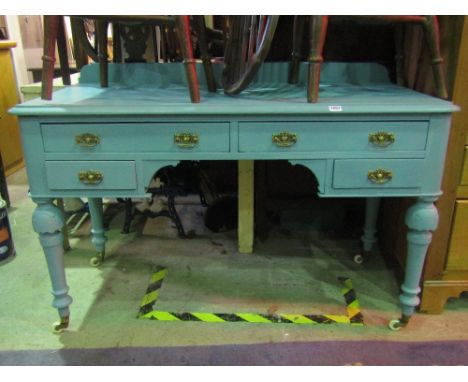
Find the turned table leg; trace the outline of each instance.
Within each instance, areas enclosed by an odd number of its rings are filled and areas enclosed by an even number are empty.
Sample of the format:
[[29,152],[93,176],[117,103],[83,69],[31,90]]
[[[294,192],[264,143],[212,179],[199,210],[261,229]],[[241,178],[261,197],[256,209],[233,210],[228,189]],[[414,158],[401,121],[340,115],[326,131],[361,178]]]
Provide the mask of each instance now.
[[32,217],[32,222],[35,232],[39,234],[39,239],[45,255],[52,285],[52,293],[54,296],[52,306],[57,308],[60,318],[60,322],[54,324],[53,330],[57,333],[68,327],[70,313],[69,306],[72,302],[72,298],[68,294],[69,288],[66,282],[65,272],[63,258],[63,239],[61,231],[64,224],[64,219],[61,210],[54,205],[52,199],[33,199],[37,206]]
[[105,232],[103,222],[103,213],[102,198],[88,198],[89,211],[91,216],[91,221],[92,227],[91,232],[92,238],[91,240],[96,249],[98,253],[97,256],[93,257],[89,263],[93,266],[98,266],[103,262],[105,254],[105,244],[107,239],[104,233]]
[[370,256],[372,250],[377,240],[375,234],[377,230],[376,227],[380,203],[380,198],[366,198],[366,203],[365,222],[363,232],[361,239],[362,243],[362,254],[358,254],[354,256],[354,262],[360,264],[367,260]]
[[418,296],[421,289],[419,285],[427,250],[432,238],[432,232],[437,228],[438,222],[438,211],[434,204],[438,197],[420,197],[417,202],[408,209],[405,220],[408,228],[407,239],[408,244],[404,283],[401,287],[402,291],[399,299],[402,306],[402,315],[400,319],[390,321],[389,326],[391,330],[398,330],[402,327],[406,326],[415,309],[419,304],[420,300]]

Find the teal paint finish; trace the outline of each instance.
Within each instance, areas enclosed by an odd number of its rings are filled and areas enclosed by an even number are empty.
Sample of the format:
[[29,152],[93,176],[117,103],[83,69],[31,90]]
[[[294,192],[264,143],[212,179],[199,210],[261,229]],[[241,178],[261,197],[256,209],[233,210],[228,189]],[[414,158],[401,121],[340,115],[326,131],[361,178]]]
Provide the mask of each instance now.
[[103,222],[103,207],[101,198],[88,198],[88,202],[89,210],[91,217],[92,227],[91,232],[92,238],[91,240],[96,249],[98,253],[105,254],[105,244],[107,240],[105,233]]
[[309,169],[315,176],[317,180],[318,184],[318,190],[322,197],[325,192],[325,186],[327,182],[327,160],[288,160],[293,165],[300,165]]
[[[310,121],[299,122],[286,120],[281,122],[270,122],[256,121],[239,123],[239,152],[266,152],[270,151],[279,152],[340,151],[359,151],[360,155],[364,152],[368,152],[374,156],[375,152],[408,151],[416,151],[425,150],[428,131],[428,121],[344,121],[322,121],[318,122]],[[283,130],[297,135],[297,141],[292,147],[278,147],[272,141],[272,135],[283,132]],[[369,141],[369,135],[382,131],[394,134],[396,138],[395,142],[385,147],[377,146]],[[344,141],[343,136],[348,138]]]
[[363,251],[368,253],[372,251],[377,240],[375,234],[377,230],[376,228],[381,198],[375,198],[366,198],[366,205],[365,220],[363,232],[363,236],[361,238],[363,245]]
[[408,246],[408,253],[406,262],[405,275],[403,285],[401,286],[402,292],[400,296],[400,301],[402,305],[402,315],[408,317],[412,315],[416,306],[418,306],[420,301],[418,295],[420,291],[419,283],[422,273],[424,262],[428,247],[432,239],[432,232],[437,228],[439,217],[437,209],[434,204],[437,198],[420,198],[416,203],[409,208],[406,214],[405,221],[408,228],[407,238]]
[[[279,73],[287,73],[287,66],[283,63],[267,63],[262,68],[261,72],[251,87],[237,96],[225,96],[220,89],[217,93],[209,93],[201,86],[201,104],[187,104],[188,94],[186,86],[181,82],[180,65],[138,64],[127,65],[109,64],[110,69],[118,65],[119,77],[125,81],[113,83],[107,88],[100,88],[98,83],[86,82],[85,78],[79,86],[73,86],[57,91],[52,102],[36,99],[17,106],[10,111],[14,114],[24,116],[70,116],[99,115],[103,116],[154,115],[186,116],[201,115],[219,116],[234,115],[323,115],[362,114],[369,115],[413,113],[448,113],[458,110],[451,103],[391,84],[378,74],[379,83],[369,82],[375,72],[383,70],[378,66],[355,64],[342,64],[340,71],[333,71],[321,77],[320,97],[318,103],[314,104],[307,103],[304,83],[290,85],[283,77],[270,82],[261,82],[262,77],[272,79]],[[353,80],[343,78],[349,73]]]
[[[50,190],[83,190],[83,191],[95,189],[106,190],[132,190],[136,188],[135,162],[131,161],[45,161],[47,182]],[[102,181],[96,184],[90,183],[83,183],[79,178],[79,172],[95,171],[102,174]]]
[[[336,160],[334,165],[333,188],[348,188],[352,189],[359,188],[370,188],[375,189],[378,194],[378,189],[393,188],[418,188],[422,187],[424,162],[423,160],[390,159],[386,160],[376,159],[369,159],[361,160]],[[368,179],[368,175],[369,171],[374,171],[380,169],[390,171],[393,175],[391,179],[387,182],[382,184],[376,183]]]
[[[173,122],[161,123],[156,121],[152,123],[102,123],[98,122],[86,124],[81,123],[63,124],[41,124],[41,130],[46,152],[104,153],[137,152],[172,152],[188,154],[192,152],[229,152],[229,122],[215,123],[207,121],[194,123],[184,122],[177,123]],[[174,141],[174,135],[188,133],[198,136],[199,142],[192,148],[181,148]],[[92,147],[83,147],[76,143],[75,137],[84,134],[92,134],[99,137],[100,143]]]
[[51,199],[35,199],[37,207],[32,216],[33,227],[36,233],[38,233],[40,242],[43,249],[47,264],[51,281],[53,298],[52,306],[57,309],[62,322],[68,321],[70,313],[69,307],[73,300],[68,293],[69,289],[66,280],[63,258],[63,237],[61,232],[64,222],[63,215],[60,209],[53,204]]
[[[200,75],[202,103],[196,105],[189,102],[183,64],[109,64],[110,88],[99,88],[97,65],[86,66],[81,73],[81,83],[56,92],[52,101],[34,100],[16,106],[10,112],[20,117],[22,139],[32,196],[39,204],[33,220],[44,248],[53,285],[54,303],[63,319],[68,319],[70,302],[63,266],[57,210],[51,205],[50,200],[57,197],[89,197],[93,226],[93,242],[98,250],[104,251],[105,238],[102,226],[100,197],[147,197],[147,188],[154,174],[165,166],[175,165],[181,160],[285,160],[309,168],[318,179],[320,197],[368,197],[366,223],[363,236],[364,250],[369,250],[375,242],[375,219],[377,215],[379,198],[413,196],[419,200],[408,212],[408,252],[401,298],[403,317],[410,316],[419,302],[419,281],[432,232],[437,226],[437,211],[433,203],[441,193],[440,188],[452,113],[459,109],[451,103],[391,84],[383,67],[373,64],[328,63],[323,65],[319,102],[312,105],[306,102],[307,65],[301,65],[299,85],[287,84],[288,63],[265,63],[250,88],[235,98],[205,91],[204,75]],[[369,142],[369,135],[381,131],[393,133],[396,141],[385,147],[378,147]],[[298,141],[290,147],[276,147],[271,136],[284,131],[297,134]],[[393,172],[392,180],[384,184],[373,184],[368,179],[368,172],[381,168]],[[91,148],[79,147],[75,142],[75,135],[89,133],[100,136],[100,144]],[[180,148],[174,142],[174,134],[190,133],[199,137],[198,143],[191,148]],[[103,175],[102,181],[94,185],[82,184],[77,173],[87,170],[100,171]],[[219,83],[222,67],[216,64],[214,70]]]

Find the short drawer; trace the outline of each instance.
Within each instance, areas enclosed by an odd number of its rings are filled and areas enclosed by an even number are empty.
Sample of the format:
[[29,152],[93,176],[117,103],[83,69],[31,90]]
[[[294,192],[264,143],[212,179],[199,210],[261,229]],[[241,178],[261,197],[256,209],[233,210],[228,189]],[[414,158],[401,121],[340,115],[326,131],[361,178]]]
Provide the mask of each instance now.
[[364,160],[336,160],[334,164],[333,179],[333,188],[341,189],[346,188],[416,188],[422,186],[424,167],[424,160],[414,159],[409,160],[397,159],[382,160],[374,159]]
[[464,161],[461,178],[460,185],[467,186],[468,184],[468,146],[466,146],[465,149],[464,157]]
[[135,162],[131,161],[46,161],[45,164],[47,183],[49,188],[53,190],[82,190],[89,189],[112,190],[132,190],[136,189],[136,179]]
[[45,152],[158,152],[179,152],[183,153],[196,152],[228,152],[230,148],[229,127],[229,122],[217,122],[183,123],[115,123],[51,124],[42,124],[41,129]]
[[362,151],[373,152],[398,151],[425,151],[428,132],[428,121],[346,121],[342,122],[332,121],[268,122],[239,122],[239,151],[247,152],[290,151],[294,152],[327,151]]

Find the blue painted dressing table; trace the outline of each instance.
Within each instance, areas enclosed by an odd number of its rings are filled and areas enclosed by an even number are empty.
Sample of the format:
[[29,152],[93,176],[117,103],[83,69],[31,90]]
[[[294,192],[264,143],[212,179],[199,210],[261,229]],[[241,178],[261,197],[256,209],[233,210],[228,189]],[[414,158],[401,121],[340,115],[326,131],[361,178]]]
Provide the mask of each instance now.
[[[169,64],[114,64],[109,67],[110,88],[100,88],[97,65],[82,68],[80,84],[55,92],[53,101],[33,100],[17,106],[10,111],[19,116],[31,195],[37,206],[33,216],[33,227],[38,234],[45,254],[53,288],[53,306],[58,309],[61,320],[55,330],[67,328],[72,300],[66,281],[63,258],[61,229],[64,223],[60,210],[52,203],[54,197],[88,197],[92,221],[92,241],[99,253],[104,253],[106,240],[102,220],[102,197],[148,197],[147,188],[154,174],[165,166],[175,166],[181,160],[286,160],[306,167],[313,172],[319,184],[319,197],[367,197],[367,210],[363,238],[364,250],[369,250],[375,241],[375,223],[380,197],[417,197],[415,204],[407,210],[408,242],[407,262],[400,300],[402,307],[402,318],[390,321],[390,328],[396,330],[406,325],[419,301],[419,282],[432,231],[438,227],[438,213],[434,203],[441,193],[440,186],[452,112],[458,110],[453,104],[391,84],[385,69],[375,64],[330,63],[323,65],[318,104],[307,103],[305,94],[306,66],[301,67],[299,85],[287,84],[287,63],[266,63],[249,89],[235,97],[203,91],[201,104],[190,103],[182,64]],[[215,65],[215,75],[220,78],[222,67]]]

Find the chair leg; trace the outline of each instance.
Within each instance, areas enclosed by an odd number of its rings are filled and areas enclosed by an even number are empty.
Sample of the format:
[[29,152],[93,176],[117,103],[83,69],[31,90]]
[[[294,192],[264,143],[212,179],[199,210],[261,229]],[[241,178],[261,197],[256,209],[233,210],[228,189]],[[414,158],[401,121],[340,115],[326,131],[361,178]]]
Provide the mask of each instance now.
[[185,67],[190,94],[191,101],[194,103],[200,103],[200,97],[198,79],[196,70],[195,61],[193,58],[193,52],[190,34],[190,29],[189,16],[182,16],[176,16],[177,22],[177,31],[179,38],[184,65]]
[[289,84],[298,84],[299,71],[301,55],[301,50],[303,39],[304,29],[306,17],[302,16],[294,16],[293,33],[293,47],[291,55],[291,59],[289,75]]
[[405,86],[404,65],[405,64],[404,59],[404,25],[398,24],[395,27],[395,49],[396,55],[395,53],[396,75],[396,80],[397,84],[401,86]]
[[88,57],[80,40],[80,35],[82,31],[82,20],[75,17],[70,17],[71,30],[72,34],[73,45],[73,49],[75,60],[77,70],[80,71],[82,67],[88,64]]
[[310,16],[309,27],[309,33],[310,47],[308,60],[309,62],[308,85],[307,92],[307,99],[309,103],[316,103],[318,99],[321,63],[323,62],[323,49],[327,31],[328,21],[328,16]]
[[448,98],[448,94],[445,75],[443,67],[443,59],[440,52],[440,43],[439,26],[437,16],[426,16],[426,20],[423,24],[425,36],[430,53],[434,76],[436,94],[439,98],[446,99]]
[[120,25],[116,23],[112,24],[113,32],[113,62],[116,63],[121,63],[122,61],[121,37],[120,30]]
[[52,100],[53,82],[54,74],[55,52],[58,30],[60,16],[46,16],[44,18],[44,47],[42,59],[43,60],[42,75],[42,80],[41,98],[45,100]]
[[107,42],[107,38],[108,22],[100,20],[96,22],[97,29],[98,47],[98,54],[100,70],[100,79],[101,87],[108,87],[108,65]]
[[216,88],[217,88],[215,80],[211,61],[211,57],[208,51],[208,44],[206,34],[206,27],[205,20],[203,15],[199,15],[197,16],[193,16],[194,25],[198,37],[198,41],[200,52],[201,58],[203,62],[205,73],[208,89],[211,92],[216,92]]
[[66,34],[65,30],[64,17],[60,15],[58,24],[57,41],[58,51],[60,63],[60,68],[62,79],[64,85],[71,85],[70,71],[68,59],[67,45]]

